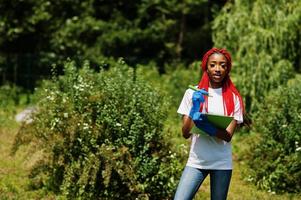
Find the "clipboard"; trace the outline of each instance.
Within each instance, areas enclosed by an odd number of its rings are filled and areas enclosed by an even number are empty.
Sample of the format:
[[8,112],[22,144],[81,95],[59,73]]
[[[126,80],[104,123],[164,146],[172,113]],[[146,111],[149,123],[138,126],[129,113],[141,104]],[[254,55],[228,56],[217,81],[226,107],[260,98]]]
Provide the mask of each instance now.
[[[231,122],[234,118],[235,117],[229,116],[225,116],[221,115],[211,114],[206,113],[205,115],[207,116],[208,121],[214,125],[216,127],[222,129],[226,129]],[[191,128],[191,133],[201,134],[205,134],[208,135],[205,132],[195,126],[193,126],[192,130]],[[197,87],[190,85],[188,87],[193,90],[195,91],[200,90]],[[207,95],[210,96],[210,94]]]
[[[234,118],[235,117],[229,116],[225,116],[221,115],[211,114],[206,113],[205,115],[207,116],[208,121],[214,125],[216,127],[222,129],[226,129],[230,123],[231,123]],[[193,126],[192,130],[191,128],[191,133],[200,134],[204,134],[208,135],[205,132],[195,126]]]

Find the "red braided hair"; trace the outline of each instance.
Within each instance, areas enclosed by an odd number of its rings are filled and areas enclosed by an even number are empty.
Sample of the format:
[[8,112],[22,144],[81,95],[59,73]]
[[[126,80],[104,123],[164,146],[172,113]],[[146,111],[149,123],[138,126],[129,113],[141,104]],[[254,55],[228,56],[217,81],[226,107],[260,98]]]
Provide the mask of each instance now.
[[[208,91],[209,83],[209,77],[207,71],[207,63],[209,58],[212,54],[216,53],[224,55],[227,61],[227,74],[223,80],[222,93],[224,105],[224,114],[230,116],[234,114],[235,105],[234,104],[233,93],[239,98],[242,114],[244,114],[244,106],[242,98],[239,92],[234,85],[231,80],[229,76],[229,74],[231,70],[232,65],[231,56],[229,52],[225,49],[212,48],[204,54],[201,65],[203,73],[201,80],[198,85],[199,90],[200,89],[204,88],[207,92]],[[207,109],[208,101],[207,97],[205,97],[205,109]],[[204,102],[201,105],[200,111],[202,111],[204,106]]]

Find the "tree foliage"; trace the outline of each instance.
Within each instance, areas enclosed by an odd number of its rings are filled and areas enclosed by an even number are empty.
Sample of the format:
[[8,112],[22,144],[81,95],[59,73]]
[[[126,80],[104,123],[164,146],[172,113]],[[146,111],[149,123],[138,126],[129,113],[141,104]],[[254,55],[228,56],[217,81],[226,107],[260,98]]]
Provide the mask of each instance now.
[[246,101],[247,112],[252,114],[253,124],[252,132],[259,136],[259,140],[252,143],[248,153],[245,157],[250,168],[251,178],[260,188],[276,192],[300,192],[300,154],[300,86],[300,77],[287,84],[301,69],[301,63],[300,59],[301,47],[300,39],[301,33],[300,29],[301,19],[301,2],[297,0],[281,1],[260,0],[250,1],[235,0],[227,3],[215,19],[213,23],[213,39],[216,46],[228,48],[233,55],[234,64],[233,73],[235,82]]
[[30,0],[26,1],[14,0],[1,0],[0,7],[1,16],[0,21],[0,67],[3,80],[11,80],[30,88],[34,84],[25,81],[38,79],[40,75],[48,76],[50,72],[50,67],[53,62],[60,66],[67,57],[81,61],[86,59],[95,64],[99,64],[108,57],[118,58],[122,57],[131,65],[147,63],[152,60],[156,62],[160,73],[164,72],[164,63],[174,60],[181,59],[185,61],[191,61],[201,56],[203,52],[211,46],[211,39],[209,21],[211,15],[210,8],[214,5],[220,5],[221,3],[209,3],[204,0],[186,0],[182,1],[176,0],[159,0],[147,1],[143,0],[127,1],[117,0],[113,1],[109,0],[91,0],[77,1],[63,0],[59,1],[49,0]]
[[300,39],[301,34],[300,30],[301,18],[301,2],[297,0],[283,1],[258,0],[254,1],[248,1],[236,0],[225,5],[222,10],[215,19],[213,25],[213,38],[215,46],[225,47],[231,51],[234,57],[234,73],[238,75],[237,84],[242,94],[246,99],[247,109],[252,112],[257,110],[257,105],[263,100],[265,95],[270,91],[287,82],[287,80],[293,76],[293,72],[301,69],[301,63],[300,59],[301,47]]
[[37,111],[33,117],[33,122],[22,127],[15,140],[15,150],[22,144],[32,142],[37,150],[43,151],[43,156],[36,164],[31,173],[32,187],[45,187],[70,199],[163,199],[170,198],[174,191],[179,169],[179,163],[163,136],[163,124],[166,117],[166,110],[167,106],[163,96],[138,77],[134,80],[133,70],[121,62],[113,67],[108,71],[103,71],[96,73],[89,69],[87,63],[79,72],[71,61],[65,64],[65,75],[55,79],[44,86],[40,93],[40,101],[37,106]]

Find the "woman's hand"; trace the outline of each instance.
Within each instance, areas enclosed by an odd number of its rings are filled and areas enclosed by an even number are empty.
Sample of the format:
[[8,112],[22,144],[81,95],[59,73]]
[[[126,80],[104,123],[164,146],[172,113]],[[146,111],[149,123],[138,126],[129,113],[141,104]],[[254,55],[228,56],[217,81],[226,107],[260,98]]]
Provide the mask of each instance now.
[[232,136],[233,136],[237,125],[237,121],[236,120],[232,120],[232,121],[229,125],[226,130],[218,129],[217,134],[216,132],[216,137],[218,137],[218,138],[223,140],[227,142],[230,142],[232,138]]
[[237,121],[236,120],[232,120],[232,121],[226,129],[227,130],[219,129],[217,128],[208,121],[207,116],[199,112],[198,112],[194,114],[194,119],[192,119],[192,120],[196,126],[197,127],[202,130],[206,133],[211,136],[215,136],[218,138],[223,140],[227,142],[230,142],[231,140],[237,125]]
[[202,89],[200,90],[196,90],[198,91],[193,92],[192,99],[192,107],[189,114],[189,117],[193,119],[197,117],[198,116],[194,117],[194,116],[196,113],[200,111],[200,104],[204,102],[205,100],[204,95],[208,95],[208,92],[206,90]]
[[[214,125],[209,122],[206,115],[202,113],[199,112],[198,115],[198,118],[194,119],[193,120],[193,121],[196,126],[197,127],[202,130],[206,133],[211,136],[216,136],[218,130]],[[195,118],[197,115],[196,113],[194,116]]]

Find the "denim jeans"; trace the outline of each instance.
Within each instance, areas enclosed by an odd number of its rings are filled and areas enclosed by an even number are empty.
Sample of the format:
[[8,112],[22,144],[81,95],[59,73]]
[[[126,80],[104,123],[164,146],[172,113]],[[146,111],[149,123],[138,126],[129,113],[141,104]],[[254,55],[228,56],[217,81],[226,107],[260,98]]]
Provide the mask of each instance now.
[[187,166],[186,166],[183,172],[179,183],[177,189],[174,199],[175,200],[189,200],[193,199],[194,196],[198,190],[204,180],[209,173],[210,175],[210,186],[211,200],[226,200],[231,178],[232,172],[232,170],[214,170],[200,169]]

